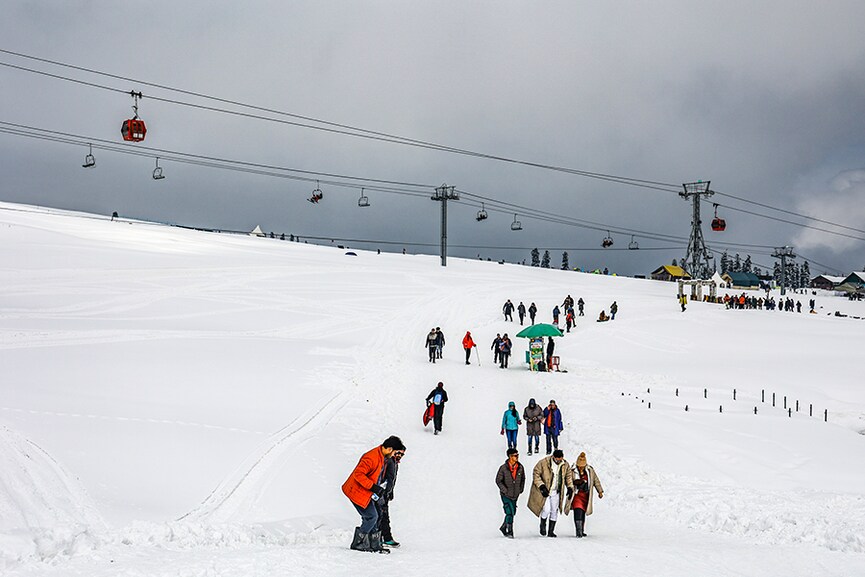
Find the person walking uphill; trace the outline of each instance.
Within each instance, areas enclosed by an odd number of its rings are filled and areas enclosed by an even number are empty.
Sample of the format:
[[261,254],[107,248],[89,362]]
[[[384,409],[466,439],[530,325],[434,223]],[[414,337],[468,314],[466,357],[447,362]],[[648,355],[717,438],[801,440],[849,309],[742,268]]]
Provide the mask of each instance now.
[[553,450],[553,448],[558,449],[558,437],[563,428],[562,418],[561,413],[556,404],[555,400],[551,400],[548,406],[543,411],[543,421],[544,433],[546,437],[546,454],[549,455]]
[[443,383],[439,382],[436,388],[432,390],[426,399],[427,405],[435,405],[433,415],[434,431],[434,435],[438,435],[442,429],[442,422],[445,404],[448,400],[447,392],[445,391]]
[[525,471],[523,466],[518,460],[519,455],[517,449],[510,447],[507,451],[507,460],[498,469],[496,477],[496,484],[499,489],[505,516],[500,530],[505,537],[513,538],[513,522],[517,509],[517,499],[524,490],[525,484]]
[[470,362],[470,356],[473,348],[477,346],[474,342],[472,338],[471,334],[468,330],[462,342],[466,357],[465,360],[466,365],[472,364]]
[[522,301],[518,304],[517,310],[521,327],[524,323],[524,321],[526,313],[526,308]]
[[533,454],[532,443],[534,440],[534,452],[539,454],[539,439],[541,431],[543,416],[543,410],[536,402],[534,398],[531,398],[523,413],[523,417],[527,426],[526,430],[528,438],[528,456]]
[[517,447],[517,442],[519,427],[522,423],[515,407],[515,403],[511,401],[508,408],[503,415],[501,429],[501,434],[507,436],[507,443],[509,449]]
[[576,491],[571,505],[574,515],[576,537],[581,538],[586,536],[585,527],[586,516],[592,514],[593,487],[597,492],[599,498],[603,498],[604,494],[603,488],[593,468],[588,465],[585,453],[581,452],[573,466],[572,471],[574,486]]
[[350,549],[371,552],[386,553],[390,552],[382,547],[381,534],[376,528],[378,524],[378,513],[375,502],[385,496],[386,490],[384,484],[385,461],[396,450],[405,450],[405,446],[397,436],[390,436],[380,445],[363,454],[352,472],[342,486],[343,493],[347,496],[361,516],[361,525],[356,528]]
[[611,304],[610,309],[611,313],[610,316],[610,320],[614,320],[617,312],[618,310],[618,306],[616,301],[615,301]]
[[534,302],[533,301],[528,309],[528,311],[530,318],[532,326],[533,325],[535,324],[535,319],[537,312],[537,308]]
[[437,356],[437,352],[438,334],[434,327],[427,336],[425,343],[425,347],[428,348],[429,358],[429,362],[435,363]]
[[570,467],[564,459],[563,451],[557,449],[553,454],[540,460],[534,467],[532,484],[529,497],[528,506],[533,513],[540,518],[540,534],[551,537],[557,537],[555,530],[558,514],[564,510],[565,514],[569,514],[570,508],[563,505],[570,504],[573,496],[573,479]]
[[435,328],[436,334],[436,346],[437,358],[441,360],[443,352],[443,348],[445,345],[445,338],[439,326]]

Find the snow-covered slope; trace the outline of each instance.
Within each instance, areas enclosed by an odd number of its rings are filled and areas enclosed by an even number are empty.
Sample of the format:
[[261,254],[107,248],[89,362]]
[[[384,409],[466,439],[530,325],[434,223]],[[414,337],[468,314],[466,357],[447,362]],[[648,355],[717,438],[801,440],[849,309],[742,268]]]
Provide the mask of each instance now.
[[[591,575],[865,575],[865,390],[858,384],[857,355],[865,343],[865,322],[831,313],[865,316],[865,305],[822,293],[817,296],[819,314],[729,310],[696,302],[680,313],[673,284],[453,259],[443,269],[435,257],[342,250],[269,239],[198,232],[0,203],[0,462],[0,566],[22,575],[398,575],[428,573],[488,575],[560,562]],[[500,538],[501,508],[493,478],[506,449],[498,425],[509,400],[522,408],[530,398],[558,401],[566,421],[562,442],[568,461],[584,449],[607,490],[588,523],[589,540],[575,541],[570,518],[562,520],[559,540],[538,538],[535,519],[521,499],[514,542]],[[395,534],[404,545],[388,557],[359,554],[346,549],[357,515],[338,488],[361,454],[391,434],[399,434],[407,445],[392,511]],[[556,345],[565,373],[533,374],[520,362],[526,344],[518,338],[509,370],[494,367],[489,346],[495,334],[520,330],[499,313],[505,300],[536,302],[543,322],[567,294],[586,300],[586,317]],[[443,434],[435,437],[420,423],[424,396],[441,380],[450,394]],[[443,362],[428,364],[422,341],[433,326],[441,326],[448,340]],[[466,367],[460,342],[471,329],[481,353]],[[614,323],[593,322],[614,299],[620,307]],[[522,462],[533,467],[521,435]]]

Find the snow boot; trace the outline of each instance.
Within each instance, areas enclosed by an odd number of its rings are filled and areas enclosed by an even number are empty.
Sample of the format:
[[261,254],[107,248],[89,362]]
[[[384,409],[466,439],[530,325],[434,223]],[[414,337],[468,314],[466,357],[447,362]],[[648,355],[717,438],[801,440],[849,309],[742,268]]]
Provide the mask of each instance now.
[[583,531],[583,523],[580,521],[575,517],[575,521],[576,537],[578,538],[582,538],[583,536],[582,529]]
[[557,536],[554,532],[556,521],[554,521],[550,520],[549,525],[549,530],[547,536],[549,537],[556,538]]
[[533,453],[532,452],[531,444],[528,449],[528,454],[530,457]]
[[585,527],[586,523],[585,520],[581,522],[580,532],[582,537],[587,537],[587,535],[585,532]]
[[499,530],[502,532],[503,536],[507,537],[508,535],[508,524],[504,521]]
[[545,536],[547,535],[547,520],[541,517],[540,522],[540,535]]
[[513,525],[514,524],[511,523],[507,524],[507,532],[506,537],[512,539],[514,538],[513,529]]
[[[353,540],[350,546],[350,549],[355,550],[366,550],[362,548],[364,542],[364,538],[366,534],[360,532],[360,527],[356,527],[355,530]],[[368,537],[366,540],[367,542],[366,546],[368,549]]]
[[381,537],[381,530],[375,531],[369,534],[369,550],[374,552],[386,554],[390,554],[390,551],[382,546]]

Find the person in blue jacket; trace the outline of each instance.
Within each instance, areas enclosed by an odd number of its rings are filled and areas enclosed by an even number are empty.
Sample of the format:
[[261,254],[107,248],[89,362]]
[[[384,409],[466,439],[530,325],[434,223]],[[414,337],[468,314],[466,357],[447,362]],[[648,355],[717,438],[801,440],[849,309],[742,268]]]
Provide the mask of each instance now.
[[503,415],[502,422],[501,434],[507,436],[508,448],[516,448],[519,428],[522,423],[519,417],[519,413],[516,409],[515,403],[512,401]]
[[559,435],[563,429],[563,425],[561,413],[556,404],[555,400],[551,400],[548,406],[544,409],[543,414],[544,431],[546,438],[546,455],[552,454],[553,448],[558,449],[558,439]]

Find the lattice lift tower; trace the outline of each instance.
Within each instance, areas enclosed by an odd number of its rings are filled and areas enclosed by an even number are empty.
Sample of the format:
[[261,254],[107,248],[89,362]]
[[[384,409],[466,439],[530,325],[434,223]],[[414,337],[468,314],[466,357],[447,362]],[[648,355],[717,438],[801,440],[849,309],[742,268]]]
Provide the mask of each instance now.
[[690,274],[693,279],[708,278],[710,269],[711,256],[705,245],[701,227],[700,206],[700,198],[708,198],[715,193],[709,189],[710,181],[699,181],[683,184],[683,192],[678,193],[683,199],[692,201],[693,210],[692,219],[692,228],[687,251],[682,267]]

